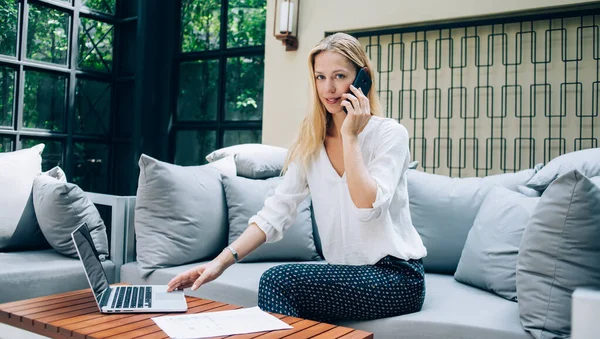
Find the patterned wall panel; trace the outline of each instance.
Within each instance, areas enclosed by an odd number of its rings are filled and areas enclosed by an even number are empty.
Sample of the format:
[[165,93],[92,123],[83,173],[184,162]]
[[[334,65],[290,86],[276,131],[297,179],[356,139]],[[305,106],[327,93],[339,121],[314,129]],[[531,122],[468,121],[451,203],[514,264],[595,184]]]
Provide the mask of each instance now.
[[376,68],[379,94],[386,116],[398,119],[408,130],[411,137],[410,148],[413,159],[420,162],[419,168],[424,171],[460,177],[477,176],[516,171],[532,167],[538,163],[545,163],[559,155],[577,150],[597,147],[600,130],[599,106],[600,60],[600,15],[594,15],[472,26],[382,34],[360,35],[360,40]]

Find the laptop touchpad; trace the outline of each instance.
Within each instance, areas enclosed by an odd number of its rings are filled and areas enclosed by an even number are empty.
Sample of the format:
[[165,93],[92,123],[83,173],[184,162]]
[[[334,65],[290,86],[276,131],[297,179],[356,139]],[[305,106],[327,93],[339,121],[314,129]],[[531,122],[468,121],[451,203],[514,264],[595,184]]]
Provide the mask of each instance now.
[[167,301],[180,300],[181,298],[180,293],[181,295],[181,292],[177,293],[178,292],[157,292],[159,293],[155,293],[154,296],[155,300],[163,300]]

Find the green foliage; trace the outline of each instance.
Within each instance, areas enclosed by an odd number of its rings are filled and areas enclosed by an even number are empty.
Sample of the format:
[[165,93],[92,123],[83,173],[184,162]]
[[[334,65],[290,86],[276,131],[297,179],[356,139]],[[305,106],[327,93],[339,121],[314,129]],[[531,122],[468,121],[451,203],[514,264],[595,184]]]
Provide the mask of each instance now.
[[16,54],[17,29],[18,17],[18,1],[14,0],[0,0],[0,54],[15,56]]
[[228,37],[227,48],[238,47],[242,47],[264,45],[266,18],[266,0],[229,0],[228,27]]
[[29,11],[28,31],[27,42],[27,56],[29,59],[58,64],[67,64],[68,41],[69,31],[69,15],[66,13],[36,5],[30,4]]
[[218,73],[219,60],[205,60],[203,61],[180,63],[180,76],[178,106],[178,120],[215,120],[217,115],[217,95]]
[[264,59],[263,57],[241,57],[228,59],[227,71],[226,120],[260,120],[262,117]]
[[13,69],[5,67],[0,67],[0,126],[11,126],[13,117],[14,97],[15,71]]
[[205,0],[201,1],[191,0],[182,0],[181,17],[181,30],[182,52],[188,52],[219,49],[220,16],[221,6],[221,0]]
[[23,126],[29,128],[36,128],[54,131],[63,131],[63,122],[66,109],[65,101],[66,95],[66,77],[57,75],[31,71],[25,71],[23,119]]
[[0,137],[0,153],[3,152],[8,152],[12,151],[12,139],[7,137]]
[[[86,0],[82,1],[83,5],[93,10],[109,14],[114,14],[115,12],[116,0]],[[127,1],[132,1],[130,0],[124,0]]]
[[113,36],[113,26],[103,22],[85,18],[80,18],[79,45],[78,68],[104,72],[111,72],[112,68]]

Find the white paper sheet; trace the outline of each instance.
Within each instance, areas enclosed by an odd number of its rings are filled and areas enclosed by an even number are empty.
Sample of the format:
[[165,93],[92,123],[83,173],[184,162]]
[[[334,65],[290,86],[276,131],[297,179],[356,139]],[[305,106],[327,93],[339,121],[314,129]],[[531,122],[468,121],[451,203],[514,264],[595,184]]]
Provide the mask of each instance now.
[[170,337],[180,339],[192,339],[226,335],[242,334],[249,333],[283,329],[291,329],[292,327],[268,313],[261,310],[257,307],[234,310],[202,313],[196,314],[166,316],[156,317],[151,319]]

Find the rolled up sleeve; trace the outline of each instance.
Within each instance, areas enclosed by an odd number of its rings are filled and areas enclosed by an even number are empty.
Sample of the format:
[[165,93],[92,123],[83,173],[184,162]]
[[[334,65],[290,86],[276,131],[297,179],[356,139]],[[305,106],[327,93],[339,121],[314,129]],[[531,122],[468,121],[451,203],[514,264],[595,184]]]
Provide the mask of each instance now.
[[375,200],[370,208],[359,208],[352,204],[354,210],[359,220],[364,222],[379,218],[383,214],[388,213],[391,201],[396,191],[401,178],[406,169],[410,157],[408,145],[408,133],[405,127],[397,123],[388,123],[374,149],[372,158],[366,167],[369,173],[375,181],[377,185],[377,191]]
[[285,231],[292,225],[297,216],[297,206],[308,196],[309,192],[305,173],[302,167],[294,161],[289,166],[282,181],[275,190],[274,194],[266,199],[263,208],[255,215],[249,219],[249,224],[256,223],[261,230],[266,234],[266,242],[275,242],[281,240]]

